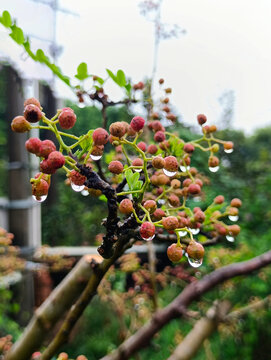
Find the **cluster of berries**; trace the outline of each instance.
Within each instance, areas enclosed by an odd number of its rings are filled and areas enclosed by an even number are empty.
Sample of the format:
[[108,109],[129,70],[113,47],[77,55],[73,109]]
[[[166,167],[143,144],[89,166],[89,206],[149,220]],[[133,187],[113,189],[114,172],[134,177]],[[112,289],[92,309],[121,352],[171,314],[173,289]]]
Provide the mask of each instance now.
[[[210,153],[208,162],[210,171],[218,170],[219,160],[214,154],[219,151],[219,143],[223,145],[225,151],[229,152],[233,150],[233,143],[216,139],[213,134],[217,129],[215,125],[204,125],[208,119],[202,114],[197,116],[198,123],[202,128],[203,137],[195,141],[186,142],[174,134],[167,132],[161,121],[154,115],[147,124],[148,128],[153,134],[153,140],[149,144],[139,139],[143,132],[146,121],[140,116],[133,117],[130,123],[122,122],[111,123],[108,133],[104,128],[98,128],[80,137],[70,135],[76,142],[70,147],[65,144],[62,137],[66,134],[58,130],[57,124],[63,129],[68,130],[72,128],[77,120],[73,110],[69,108],[60,109],[55,117],[50,120],[45,117],[38,101],[32,98],[25,102],[24,117],[18,117],[13,120],[11,126],[14,131],[22,132],[17,118],[22,118],[29,124],[28,129],[32,127],[31,123],[42,120],[55,135],[60,144],[60,148],[58,152],[54,143],[49,140],[42,141],[37,138],[30,138],[26,143],[26,149],[30,152],[41,158],[40,171],[31,181],[33,194],[38,201],[47,195],[50,184],[50,177],[59,167],[65,170],[74,190],[78,192],[82,189],[97,196],[101,194],[101,190],[85,188],[86,178],[75,165],[79,163],[94,170],[96,162],[103,155],[105,144],[110,143],[116,148],[112,152],[112,160],[108,165],[108,174],[113,174],[111,181],[112,187],[117,188],[118,183],[127,183],[125,191],[117,193],[119,201],[119,212],[127,216],[133,214],[140,226],[140,235],[145,240],[152,240],[156,233],[160,235],[163,231],[176,235],[177,243],[170,246],[168,250],[168,257],[175,262],[180,260],[185,250],[189,260],[201,263],[204,252],[203,246],[193,238],[200,230],[207,231],[213,236],[228,236],[230,241],[239,233],[240,229],[238,225],[227,225],[221,219],[227,217],[232,221],[236,221],[238,217],[238,209],[241,205],[240,199],[233,199],[231,205],[227,207],[222,196],[216,197],[211,205],[204,211],[197,206],[192,211],[186,204],[187,198],[201,197],[204,178],[195,167],[190,167],[192,156],[196,148],[203,150]],[[227,208],[223,212],[219,211],[223,206]],[[171,93],[170,89],[165,89],[165,93]],[[182,238],[188,234],[189,239]],[[64,150],[68,155],[63,155]],[[221,205],[218,210],[216,205]]]

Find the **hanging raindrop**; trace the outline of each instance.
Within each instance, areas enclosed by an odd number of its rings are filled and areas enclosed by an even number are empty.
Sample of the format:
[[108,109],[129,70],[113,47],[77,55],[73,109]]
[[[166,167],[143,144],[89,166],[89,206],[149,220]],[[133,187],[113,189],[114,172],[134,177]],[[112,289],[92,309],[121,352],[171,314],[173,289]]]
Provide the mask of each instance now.
[[142,169],[134,169],[136,168],[132,169],[136,172],[140,173],[141,171],[142,173]]
[[158,203],[163,205],[164,203],[165,205],[165,200],[164,199],[160,199],[159,198]]
[[84,101],[80,102],[78,104],[79,109],[80,108],[85,108],[86,106],[84,102]]
[[148,238],[141,237],[146,241],[150,241],[154,239],[155,235],[154,233],[154,235]]
[[232,222],[238,221],[239,217],[240,216],[235,215],[237,216],[230,215],[228,216],[229,220],[234,221]]
[[176,173],[176,171],[174,172],[169,171],[164,168],[163,169],[164,174],[170,177],[174,176]]
[[201,266],[203,262],[203,258],[199,259],[193,259],[188,256],[188,261],[189,263],[192,267],[197,268]]
[[35,201],[40,203],[45,201],[47,197],[47,195],[39,196],[32,195],[32,197]]
[[187,231],[180,230],[179,233],[180,236],[182,237],[186,236],[187,232]]
[[102,157],[102,155],[96,156],[98,155],[92,155],[91,153],[90,157],[92,160],[97,161],[101,159]]
[[81,192],[83,189],[84,191],[85,185],[79,186],[81,185],[75,185],[75,184],[71,182],[71,186],[74,191],[77,192]]
[[219,170],[219,166],[214,166],[216,167],[209,167],[209,171],[213,172],[214,173],[218,171]]
[[89,194],[88,190],[84,189],[81,191],[81,194],[84,196],[88,196]]
[[189,228],[189,229],[193,235],[197,235],[200,231],[200,229],[199,228],[193,229],[195,228]]
[[224,149],[224,152],[227,153],[232,153],[233,151],[233,149]]
[[234,237],[230,235],[226,235],[226,239],[230,242],[234,242],[235,240],[235,238]]
[[186,167],[182,165],[181,164],[180,169],[182,172],[186,172],[190,170],[190,166],[186,166]]

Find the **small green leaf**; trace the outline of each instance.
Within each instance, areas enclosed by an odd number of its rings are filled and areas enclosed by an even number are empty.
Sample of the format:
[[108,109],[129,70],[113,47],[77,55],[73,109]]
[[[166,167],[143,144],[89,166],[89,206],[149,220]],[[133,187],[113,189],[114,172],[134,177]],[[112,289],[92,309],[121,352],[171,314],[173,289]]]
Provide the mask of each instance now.
[[105,195],[101,195],[99,198],[99,200],[106,202],[107,202],[107,199]]
[[[79,143],[81,144],[79,144],[83,151],[84,150],[86,152],[90,150],[91,147],[93,142],[92,135],[92,134],[94,130],[89,130],[87,134],[87,136],[84,140]],[[84,138],[85,136],[86,135],[82,135],[79,139],[80,140]]]
[[130,190],[132,190],[132,182],[133,174],[132,169],[131,171],[130,169],[126,171],[125,174],[126,179]]
[[113,81],[117,83],[117,78],[116,77],[111,70],[107,69],[106,70],[107,72],[110,77]]
[[88,74],[87,65],[85,62],[81,62],[77,68],[77,74],[74,76],[80,80],[83,80],[89,77],[90,75]]
[[125,88],[128,94],[132,93],[131,92],[132,87],[130,83],[126,85],[125,84]]
[[37,61],[40,61],[38,62],[44,63],[46,61],[46,57],[42,49],[38,49],[36,52],[36,57]]
[[12,25],[14,26],[11,26],[12,31],[9,35],[12,39],[20,45],[22,45],[24,42],[25,41],[24,36],[22,29],[16,26],[17,25]]
[[7,28],[12,26],[12,20],[10,15],[8,11],[4,10],[6,11],[3,11],[2,16],[0,19],[0,21],[6,28],[7,26]]
[[117,73],[117,82],[119,86],[124,87],[126,84],[126,78],[124,72],[122,70],[118,70]]
[[99,84],[102,85],[104,84],[104,80],[100,77],[98,77],[97,76],[96,81],[98,81]]

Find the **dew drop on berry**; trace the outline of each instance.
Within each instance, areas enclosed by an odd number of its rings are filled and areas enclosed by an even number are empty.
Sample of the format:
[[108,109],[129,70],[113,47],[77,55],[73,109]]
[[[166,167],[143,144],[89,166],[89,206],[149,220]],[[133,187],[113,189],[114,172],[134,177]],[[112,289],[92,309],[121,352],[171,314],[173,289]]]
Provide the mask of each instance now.
[[232,242],[236,241],[235,240],[235,238],[234,237],[230,235],[226,235],[226,237],[227,241]]
[[146,241],[150,241],[154,239],[155,235],[154,233],[154,235],[148,238],[146,238],[142,237],[142,239]]
[[231,215],[228,216],[229,220],[230,220],[234,222],[238,221],[239,217],[240,216],[235,215],[237,216]]
[[158,203],[162,205],[165,204],[165,200],[164,199],[160,199],[159,198]]
[[40,203],[45,201],[47,197],[47,195],[39,196],[32,195],[32,197],[35,201]]
[[216,167],[209,167],[209,171],[213,172],[214,173],[218,171],[219,170],[219,166],[214,166]]
[[193,259],[188,256],[188,261],[191,266],[195,268],[197,268],[201,266],[203,262],[203,259]]
[[180,169],[182,172],[186,172],[190,170],[190,166],[186,166],[182,165],[181,164]]
[[84,185],[80,186],[81,185],[75,185],[75,184],[71,182],[71,188],[76,192],[82,192],[80,191],[84,190],[85,186]]
[[181,237],[182,237],[186,236],[187,232],[188,231],[183,231],[181,230],[178,232]]
[[227,153],[232,153],[233,151],[233,149],[224,149],[224,152]]
[[199,233],[200,229],[199,228],[195,229],[193,228],[189,228],[189,229],[193,235],[197,235]]
[[169,171],[164,168],[163,167],[163,171],[165,175],[171,177],[175,175],[176,173],[176,171],[174,172]]
[[81,194],[84,196],[88,196],[89,194],[88,190],[84,189],[81,191]]
[[91,154],[90,157],[92,160],[97,161],[101,159],[102,157],[102,155],[97,156],[96,154],[96,156]]

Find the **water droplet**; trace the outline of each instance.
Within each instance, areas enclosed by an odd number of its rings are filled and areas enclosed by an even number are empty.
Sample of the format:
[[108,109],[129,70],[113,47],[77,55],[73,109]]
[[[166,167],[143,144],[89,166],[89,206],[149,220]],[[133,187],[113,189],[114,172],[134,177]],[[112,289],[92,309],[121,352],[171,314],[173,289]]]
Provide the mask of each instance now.
[[88,196],[89,194],[88,190],[84,189],[81,191],[81,194],[84,196]]
[[133,169],[134,171],[140,173],[142,170],[143,169]]
[[215,166],[217,167],[209,167],[209,170],[214,173],[218,171],[219,170],[219,166]]
[[235,240],[235,238],[234,237],[230,235],[226,235],[226,239],[230,242],[234,242]]
[[237,216],[230,215],[228,216],[229,220],[234,221],[232,222],[238,221],[239,217],[240,216],[235,215]]
[[141,237],[146,241],[150,241],[154,239],[155,235],[154,233],[154,235],[148,238]]
[[176,173],[176,171],[174,172],[169,171],[163,168],[163,170],[164,174],[170,177],[174,176]]
[[47,195],[39,196],[32,195],[32,197],[35,201],[40,203],[45,201],[47,197]]
[[200,231],[200,229],[199,228],[193,229],[195,228],[189,228],[189,229],[193,235],[197,235]]
[[97,161],[101,159],[102,157],[102,155],[98,156],[96,156],[91,154],[90,157],[92,160]]
[[77,192],[81,192],[83,189],[84,191],[85,185],[79,186],[80,185],[75,185],[75,184],[71,182],[71,186],[74,191]]
[[79,102],[78,105],[79,108],[85,108],[85,106],[86,106],[84,102]]
[[188,253],[186,252],[184,254],[188,259]]
[[188,261],[191,266],[195,268],[197,268],[201,266],[203,262],[203,258],[201,259],[193,259],[189,257],[188,256]]
[[188,231],[184,231],[180,230],[179,233],[180,236],[182,237],[186,236],[187,232]]
[[184,172],[188,171],[190,168],[190,166],[186,166],[186,167],[182,165],[181,164],[180,169],[183,173]]
[[158,203],[163,205],[164,203],[165,205],[165,200],[164,199],[160,199],[159,198]]
[[233,149],[224,149],[224,152],[227,153],[232,153],[233,151]]

